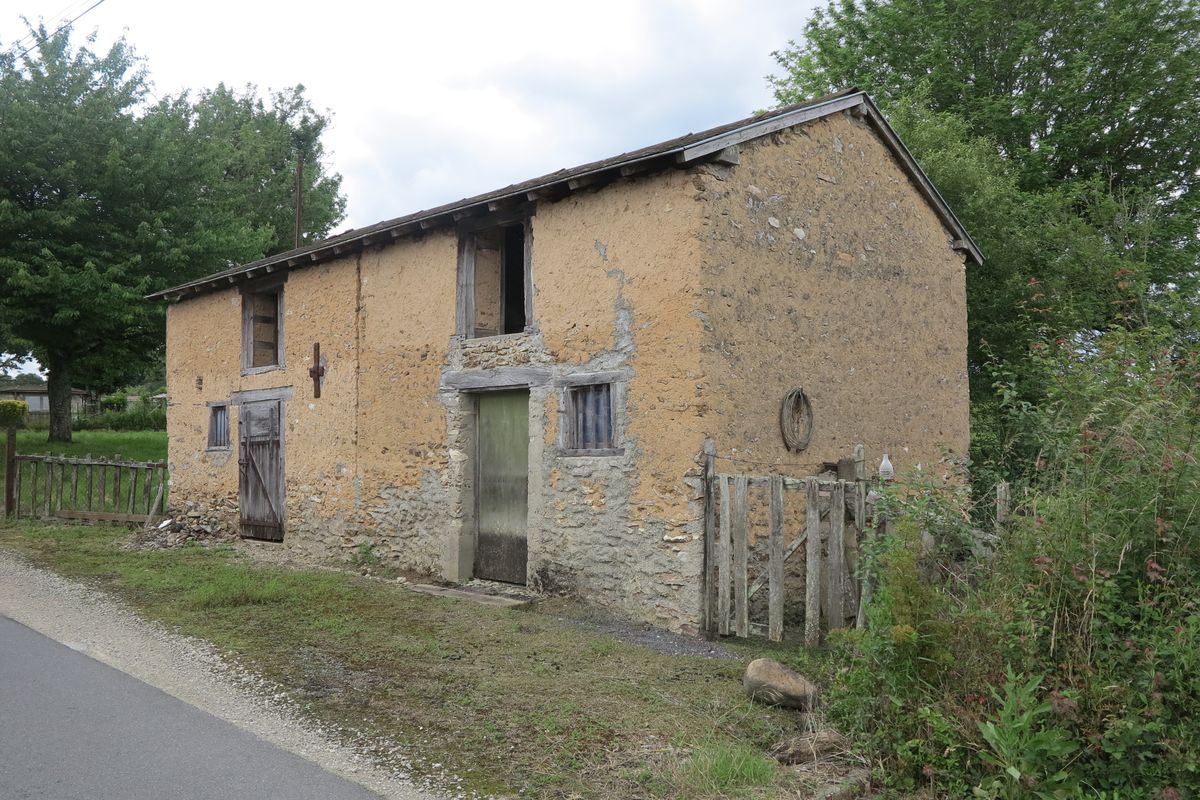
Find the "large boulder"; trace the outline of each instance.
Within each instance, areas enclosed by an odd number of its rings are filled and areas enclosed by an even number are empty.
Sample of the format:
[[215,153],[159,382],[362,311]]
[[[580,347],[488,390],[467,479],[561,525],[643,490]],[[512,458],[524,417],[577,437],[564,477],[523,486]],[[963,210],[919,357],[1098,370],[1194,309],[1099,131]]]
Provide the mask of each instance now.
[[743,686],[748,696],[753,700],[771,705],[800,709],[807,712],[812,710],[817,706],[818,690],[816,686],[801,675],[772,659],[760,658],[753,661],[748,665],[743,678]]

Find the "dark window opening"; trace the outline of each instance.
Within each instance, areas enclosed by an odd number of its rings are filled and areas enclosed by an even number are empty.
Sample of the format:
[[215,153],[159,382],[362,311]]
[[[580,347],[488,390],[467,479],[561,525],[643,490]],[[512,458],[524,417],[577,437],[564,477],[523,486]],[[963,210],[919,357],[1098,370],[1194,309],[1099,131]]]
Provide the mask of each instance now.
[[473,273],[475,311],[472,332],[474,337],[480,337],[523,332],[527,324],[526,311],[526,227],[522,222],[489,229],[475,233]]
[[252,369],[277,366],[281,364],[280,349],[280,289],[268,291],[248,293],[243,296],[244,329],[244,367]]
[[611,384],[599,384],[570,388],[567,395],[567,422],[565,444],[567,451],[615,450]]
[[229,414],[227,405],[215,405],[210,408],[210,416],[207,447],[211,449],[224,449],[230,447],[229,428]]

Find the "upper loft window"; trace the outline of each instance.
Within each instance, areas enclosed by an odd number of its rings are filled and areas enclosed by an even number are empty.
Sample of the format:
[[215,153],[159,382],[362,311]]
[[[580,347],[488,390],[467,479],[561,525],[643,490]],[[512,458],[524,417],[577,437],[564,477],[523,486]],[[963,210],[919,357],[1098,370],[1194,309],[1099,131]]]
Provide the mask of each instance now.
[[459,334],[472,338],[484,337],[524,332],[530,324],[531,308],[529,286],[529,225],[527,219],[463,233],[460,242]]
[[243,306],[243,333],[242,364],[243,372],[267,371],[282,366],[282,285],[244,290],[242,298]]

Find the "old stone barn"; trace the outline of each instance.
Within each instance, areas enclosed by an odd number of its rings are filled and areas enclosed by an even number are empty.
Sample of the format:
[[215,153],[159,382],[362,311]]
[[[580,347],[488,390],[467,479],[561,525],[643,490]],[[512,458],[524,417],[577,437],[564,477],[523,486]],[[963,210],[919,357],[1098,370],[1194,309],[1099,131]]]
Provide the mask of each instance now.
[[[345,557],[367,542],[387,562],[459,583],[477,577],[566,591],[667,628],[694,631],[700,620],[703,559],[700,453],[710,437],[720,458],[795,477],[811,476],[863,443],[872,464],[888,451],[899,472],[938,460],[943,448],[963,454],[968,444],[965,267],[981,257],[967,234],[865,93],[846,91],[330,238],[162,292],[167,300],[171,503],[227,508],[242,534],[320,557]],[[802,387],[812,410],[811,438],[802,450],[789,450],[781,436],[780,409],[785,394]]]

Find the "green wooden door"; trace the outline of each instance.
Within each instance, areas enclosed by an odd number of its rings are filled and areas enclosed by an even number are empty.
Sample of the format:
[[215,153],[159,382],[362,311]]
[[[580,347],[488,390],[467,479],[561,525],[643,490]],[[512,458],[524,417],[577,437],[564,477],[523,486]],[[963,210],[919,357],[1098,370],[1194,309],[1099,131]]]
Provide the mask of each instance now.
[[478,434],[476,496],[478,529],[474,570],[475,577],[521,584],[526,583],[529,419],[529,391],[480,393],[478,400]]

